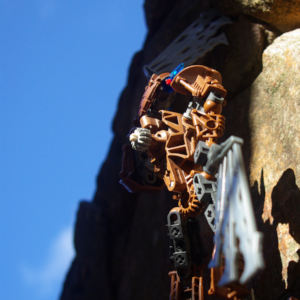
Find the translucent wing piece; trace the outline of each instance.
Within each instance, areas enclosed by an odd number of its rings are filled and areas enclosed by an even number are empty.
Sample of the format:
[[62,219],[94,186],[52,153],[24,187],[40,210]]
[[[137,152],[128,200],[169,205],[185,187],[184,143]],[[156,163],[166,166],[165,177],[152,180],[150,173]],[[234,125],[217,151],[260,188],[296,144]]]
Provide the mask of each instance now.
[[[218,179],[218,191],[216,201],[216,231],[214,239],[215,247],[215,254],[208,267],[219,267],[221,264],[222,253],[225,258],[225,267],[223,275],[219,282],[220,286],[239,281],[242,284],[248,281],[256,272],[264,267],[264,262],[262,252],[262,241],[263,235],[257,229],[251,199],[249,187],[245,171],[244,163],[241,148],[242,140],[235,137],[231,137],[223,144],[226,144],[221,153],[209,158],[211,165],[217,165],[213,162],[223,160],[219,166]],[[244,261],[244,269],[239,279],[238,268],[237,264],[239,252],[243,255]]]
[[180,62],[184,62],[185,66],[189,66],[215,47],[220,44],[228,45],[228,40],[223,32],[220,33],[220,29],[227,24],[233,23],[227,16],[221,14],[217,10],[213,9],[202,13],[198,19],[185,30],[163,51],[147,66],[144,67],[144,72],[148,78],[154,73],[159,74],[168,71],[173,70]]

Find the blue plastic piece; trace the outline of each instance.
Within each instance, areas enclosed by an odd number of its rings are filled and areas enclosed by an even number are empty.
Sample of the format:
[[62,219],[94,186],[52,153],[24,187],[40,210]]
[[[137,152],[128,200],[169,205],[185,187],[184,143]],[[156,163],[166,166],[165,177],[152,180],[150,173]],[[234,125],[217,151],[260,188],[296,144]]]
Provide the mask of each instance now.
[[184,64],[182,63],[176,67],[170,74],[169,76],[165,78],[165,79],[162,83],[163,90],[168,93],[170,93],[174,91],[170,85],[175,76],[182,70],[184,69]]
[[180,71],[184,69],[184,64],[182,63],[176,67],[171,73],[169,77],[172,81],[173,79]]

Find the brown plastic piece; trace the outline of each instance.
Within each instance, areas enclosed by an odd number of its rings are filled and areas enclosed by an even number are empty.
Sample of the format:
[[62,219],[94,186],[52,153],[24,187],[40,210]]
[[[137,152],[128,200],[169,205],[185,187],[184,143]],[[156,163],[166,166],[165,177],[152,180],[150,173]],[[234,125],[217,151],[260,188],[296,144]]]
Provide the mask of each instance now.
[[213,113],[211,113],[207,114],[202,112],[195,109],[191,112],[192,119],[195,126],[197,135],[196,136],[198,141],[201,140],[206,142],[209,147],[212,143],[216,143],[217,139],[223,135],[224,134],[225,126],[225,117],[221,115]]
[[[250,293],[246,286],[239,283],[238,282],[230,284],[226,286],[219,287],[217,284],[219,281],[223,273],[224,269],[223,262],[223,258],[222,260],[222,266],[219,268],[211,268],[211,283],[210,288],[208,292],[209,295],[212,295],[227,299],[239,300]],[[242,274],[244,267],[244,262],[242,257],[240,255],[238,263],[238,270],[240,275]]]
[[222,104],[219,104],[211,100],[207,100],[204,105],[203,108],[204,108],[204,112],[206,113],[210,113],[221,114],[223,106]]
[[149,81],[148,85],[146,86],[145,91],[142,97],[140,104],[138,113],[138,117],[140,118],[147,113],[147,111],[151,106],[158,92],[158,89],[160,85],[165,78],[171,74],[169,73],[163,73],[158,76],[155,74],[153,74]]
[[171,87],[177,92],[186,95],[190,92],[193,96],[198,97],[203,97],[208,96],[209,92],[215,92],[224,98],[225,98],[227,92],[222,85],[222,78],[219,72],[210,68],[199,65],[191,66],[184,69],[176,75],[171,84]]
[[[194,188],[193,181],[194,174],[201,173],[207,180],[216,180],[215,176],[209,174],[203,171],[203,166],[194,163],[194,155],[196,147],[199,141],[204,141],[209,147],[223,135],[225,128],[225,118],[221,115],[222,109],[226,102],[218,103],[207,99],[203,106],[203,111],[194,109],[190,112],[191,120],[182,114],[175,112],[164,110],[155,113],[153,118],[149,112],[147,116],[148,109],[155,110],[155,100],[162,92],[161,83],[170,73],[164,73],[158,76],[154,74],[151,78],[143,96],[139,109],[137,122],[143,127],[150,130],[152,139],[147,155],[151,156],[151,162],[154,166],[154,171],[158,180],[163,180],[169,191],[174,192],[173,199],[178,201],[178,207],[172,208],[182,215],[183,220],[198,216],[203,210],[204,204],[198,201]],[[195,97],[204,99],[211,92],[223,98],[226,96],[226,91],[222,85],[222,79],[220,73],[210,68],[198,65],[185,68],[172,80],[171,86],[176,92],[186,95],[190,93]],[[188,279],[184,278],[184,287],[176,271],[170,272],[171,282],[170,300],[204,300],[203,280],[201,267],[193,262],[191,272]],[[143,186],[136,182],[136,176],[138,171],[135,166],[131,147],[126,145],[123,148],[123,160],[122,171],[120,172],[121,182],[129,191],[156,191],[162,189],[162,184]],[[209,294],[219,296],[224,298],[237,300],[248,292],[244,286],[236,285],[221,288],[216,285],[222,274],[222,269],[212,269]]]
[[141,117],[140,120],[141,127],[149,129],[152,132],[150,133],[155,133],[160,128],[162,121],[161,121],[158,119],[146,116],[147,115],[145,115]]
[[[202,166],[194,164],[194,154],[196,146],[199,141],[204,141],[209,146],[217,142],[217,139],[223,135],[225,127],[225,119],[220,113],[222,110],[222,105],[209,100],[204,103],[204,113],[195,109],[191,112],[192,120],[185,118],[182,114],[164,110],[160,110],[161,118],[156,118],[147,116],[147,111],[153,104],[155,98],[160,91],[161,83],[170,73],[164,73],[160,75],[153,74],[149,82],[140,104],[138,115],[140,125],[144,128],[149,129],[152,135],[152,141],[148,151],[154,166],[154,170],[158,178],[163,178],[168,190],[176,193],[177,195],[174,199],[178,200],[180,208],[182,213],[191,217],[198,215],[203,209],[203,205],[197,200],[193,185],[193,177],[195,172],[202,172]],[[188,67],[179,72],[172,81],[171,86],[175,91],[184,94],[191,92],[194,97],[202,97],[206,95],[211,91],[215,91],[224,98],[226,94],[226,90],[222,86],[222,79],[220,73],[210,68],[199,65]],[[135,163],[125,148],[123,159],[123,167],[120,175],[122,179],[121,182],[129,191],[147,191],[161,189],[156,186],[136,186],[134,182],[134,167],[128,165]],[[203,173],[206,178],[211,176],[206,173]]]
[[[140,119],[141,126],[150,130],[152,134],[152,143],[149,149],[150,156],[154,158],[153,163],[157,172],[160,172],[169,191],[177,192],[176,200],[178,200],[182,213],[191,217],[197,215],[203,210],[203,206],[198,202],[193,186],[193,172],[202,172],[202,166],[195,165],[193,157],[197,143],[201,140],[206,142],[208,146],[217,142],[217,139],[223,135],[225,127],[225,119],[222,115],[218,114],[213,111],[216,107],[209,103],[207,105],[209,112],[201,112],[195,109],[191,111],[192,120],[185,118],[182,114],[169,111],[161,110],[161,120],[143,115]],[[201,66],[193,66],[185,69],[178,74],[185,71],[183,74],[192,81],[195,78],[199,77],[196,72],[199,71],[203,76],[207,74],[211,75],[210,80],[216,84],[221,80],[221,76],[217,71]],[[204,173],[205,177],[210,176]]]
[[202,270],[198,270],[200,269],[196,267],[194,269],[194,273],[195,273],[199,272],[198,276],[194,275],[196,276],[192,276],[191,284],[191,288],[183,288],[179,277],[176,271],[172,271],[168,273],[168,274],[171,279],[170,300],[181,300],[185,299],[196,300],[204,300],[203,274]]
[[182,298],[181,296],[183,291],[182,286],[180,282],[180,278],[178,276],[176,271],[172,271],[168,274],[171,279],[170,297],[170,300],[181,300]]
[[204,295],[203,278],[203,273],[201,270],[201,274],[200,277],[193,276],[195,277],[192,278],[192,300],[204,300]]

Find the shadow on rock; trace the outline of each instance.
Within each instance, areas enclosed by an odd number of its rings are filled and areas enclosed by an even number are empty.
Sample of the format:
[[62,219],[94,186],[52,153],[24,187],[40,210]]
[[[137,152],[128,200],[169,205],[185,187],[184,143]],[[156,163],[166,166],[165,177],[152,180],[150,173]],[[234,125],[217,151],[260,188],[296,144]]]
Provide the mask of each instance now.
[[[265,262],[265,269],[257,276],[253,279],[252,283],[255,299],[287,299],[292,296],[298,298],[300,295],[300,280],[299,276],[300,270],[300,263],[290,262],[288,269],[288,289],[285,289],[285,285],[282,279],[282,264],[279,250],[278,249],[278,239],[277,230],[278,224],[289,224],[290,228],[290,234],[297,243],[300,243],[300,191],[295,182],[295,172],[291,169],[287,169],[282,175],[277,184],[273,189],[271,197],[272,201],[272,215],[274,219],[272,226],[267,220],[264,224],[262,219],[263,209],[266,194],[265,190],[263,169],[261,169],[260,192],[257,181],[251,188],[251,192],[258,229],[264,234],[263,250]],[[298,254],[300,253],[298,249]]]

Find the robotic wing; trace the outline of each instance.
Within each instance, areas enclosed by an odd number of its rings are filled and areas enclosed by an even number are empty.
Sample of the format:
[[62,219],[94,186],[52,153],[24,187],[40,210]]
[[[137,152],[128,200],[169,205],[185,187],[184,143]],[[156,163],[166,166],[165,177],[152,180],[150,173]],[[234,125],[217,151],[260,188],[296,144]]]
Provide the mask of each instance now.
[[[208,267],[221,267],[222,253],[225,258],[225,267],[224,272],[218,284],[220,286],[239,281],[242,284],[246,282],[258,271],[264,267],[264,263],[262,251],[262,241],[263,235],[257,229],[252,204],[248,182],[245,170],[241,147],[243,140],[232,135],[229,139],[219,146],[213,147],[208,155],[208,161],[205,168],[208,170],[216,167],[219,163],[219,168],[217,186],[218,186],[215,207],[215,226],[216,230],[214,239],[215,247],[215,251],[214,255]],[[244,259],[244,269],[240,277],[238,271],[238,261],[239,251]]]

